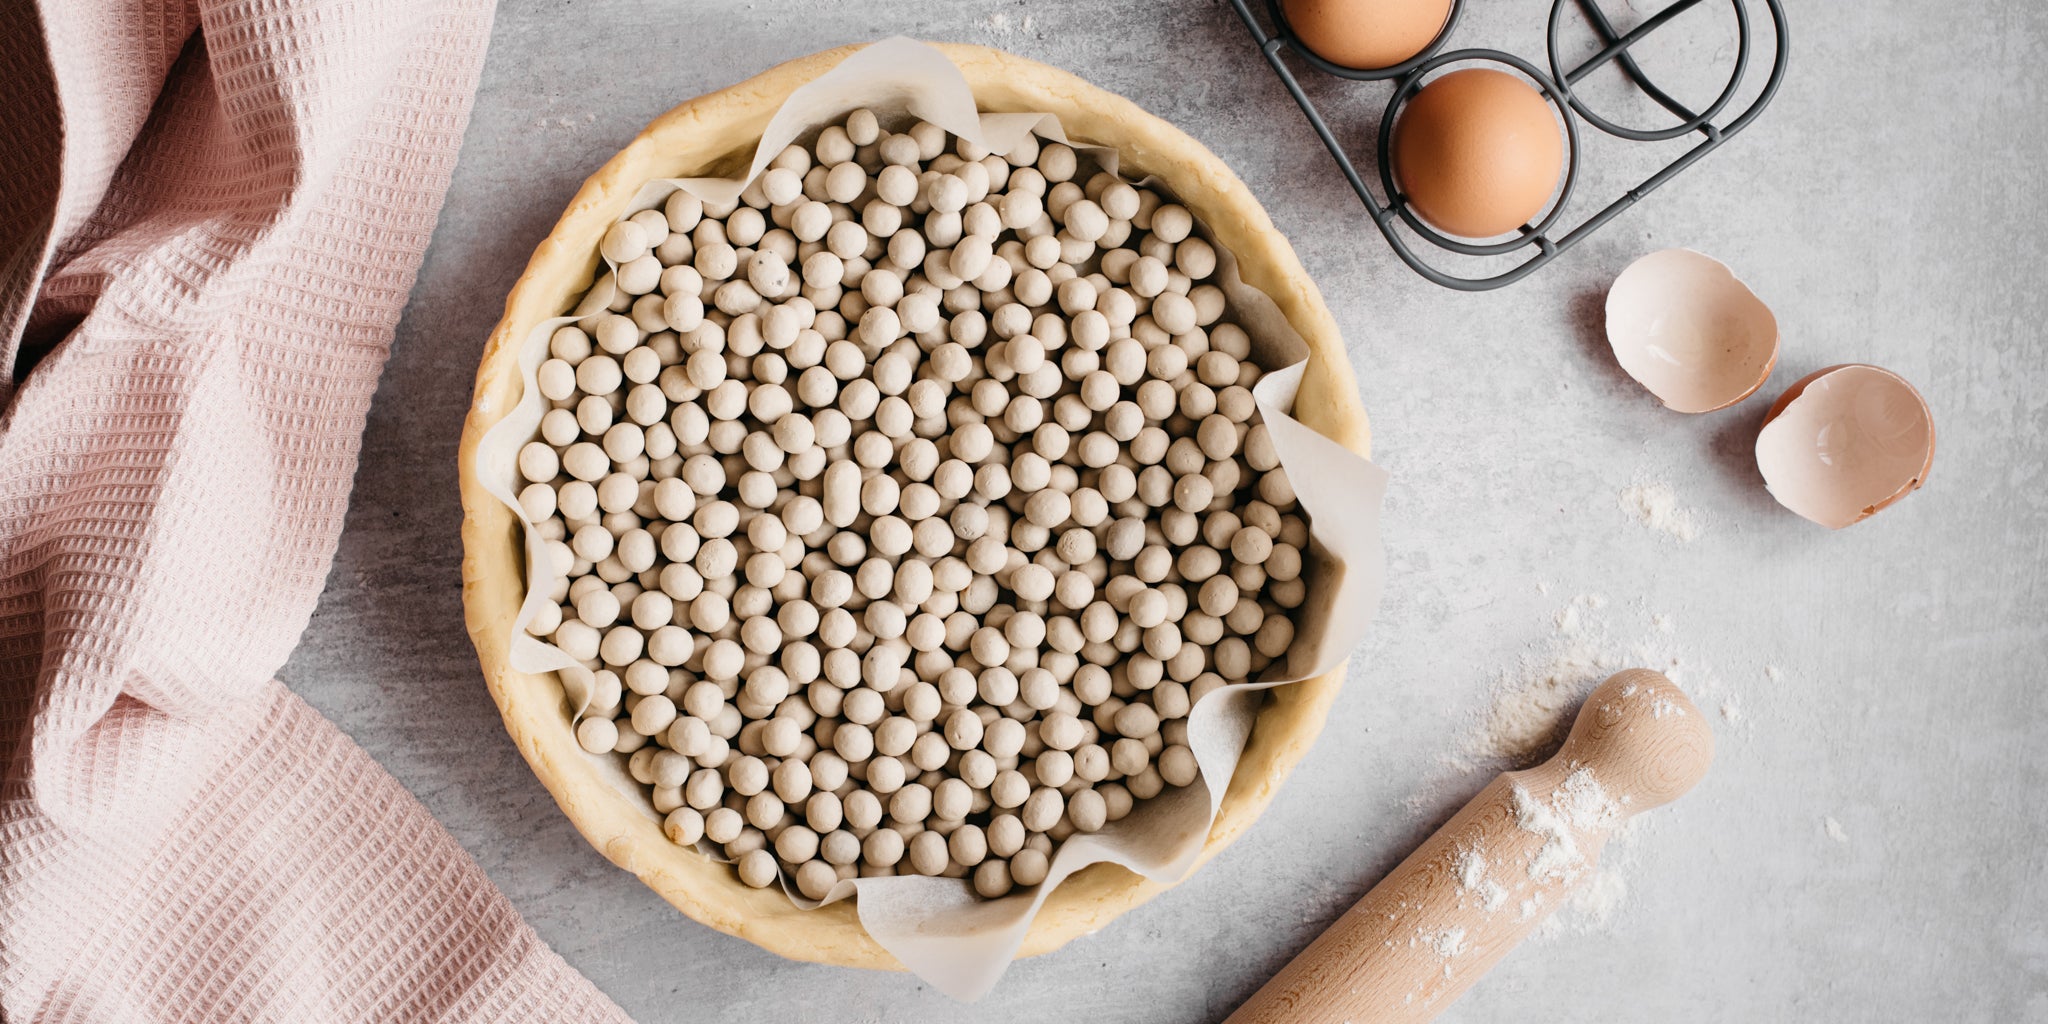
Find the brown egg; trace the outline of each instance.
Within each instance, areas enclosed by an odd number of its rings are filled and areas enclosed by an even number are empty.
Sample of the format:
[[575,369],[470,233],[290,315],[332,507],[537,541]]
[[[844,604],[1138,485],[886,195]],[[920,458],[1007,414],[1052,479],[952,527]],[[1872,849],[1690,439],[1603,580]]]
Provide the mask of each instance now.
[[1289,25],[1305,46],[1328,61],[1350,68],[1375,69],[1396,65],[1422,52],[1442,29],[1449,16],[1452,0],[1283,0],[1283,13]]
[[1557,188],[1564,166],[1564,143],[1561,126],[1543,94],[1518,76],[1488,68],[1468,68],[1447,74],[1424,85],[1400,111],[1389,142],[1395,180],[1418,216],[1448,234],[1483,239],[1518,230],[1541,212]]

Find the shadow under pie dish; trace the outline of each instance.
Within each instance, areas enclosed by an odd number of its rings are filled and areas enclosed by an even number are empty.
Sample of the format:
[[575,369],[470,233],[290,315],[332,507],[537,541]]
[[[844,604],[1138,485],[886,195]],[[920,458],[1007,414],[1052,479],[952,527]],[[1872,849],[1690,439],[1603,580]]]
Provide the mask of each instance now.
[[[691,917],[788,957],[851,966],[894,969],[899,963],[863,930],[851,900],[806,911],[777,889],[747,887],[728,864],[670,842],[646,801],[629,796],[575,743],[562,686],[553,675],[517,671],[507,655],[526,582],[518,514],[486,491],[477,467],[478,445],[522,396],[519,348],[538,326],[571,307],[599,270],[598,245],[643,184],[656,179],[741,174],[771,118],[794,90],[835,66],[857,48],[841,48],[791,62],[732,88],[688,102],[660,118],[586,183],[511,294],[483,358],[463,445],[465,607],[488,682],[521,753],[587,839]],[[1267,295],[1308,347],[1293,414],[1303,425],[1363,456],[1369,439],[1348,363],[1329,313],[1288,245],[1234,175],[1195,141],[1129,103],[1057,70],[977,46],[939,46],[967,79],[980,110],[1050,112],[1075,143],[1115,148],[1127,179],[1155,175],[1235,259],[1245,282]],[[1315,737],[1341,682],[1341,668],[1269,691],[1196,863],[1218,852],[1250,824]],[[1019,955],[1040,954],[1091,931],[1168,886],[1113,865],[1097,863],[1053,889],[1030,926]]]

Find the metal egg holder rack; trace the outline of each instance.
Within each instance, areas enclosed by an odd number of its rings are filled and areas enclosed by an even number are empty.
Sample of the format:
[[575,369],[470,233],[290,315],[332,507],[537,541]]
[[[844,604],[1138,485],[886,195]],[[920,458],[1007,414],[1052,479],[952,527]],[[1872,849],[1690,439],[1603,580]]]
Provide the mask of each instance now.
[[[1381,69],[1356,69],[1335,64],[1313,53],[1291,30],[1277,0],[1265,0],[1273,30],[1269,31],[1251,9],[1252,0],[1229,0],[1267,59],[1398,256],[1416,272],[1437,284],[1461,291],[1489,291],[1522,279],[1557,257],[1745,128],[1772,101],[1785,71],[1788,39],[1782,0],[1764,0],[1774,27],[1775,46],[1767,79],[1751,104],[1726,124],[1716,122],[1748,76],[1753,44],[1748,0],[1728,0],[1736,15],[1738,43],[1734,69],[1724,90],[1704,111],[1693,112],[1650,80],[1629,52],[1631,47],[1704,0],[1677,0],[1625,34],[1618,32],[1595,0],[1574,0],[1602,48],[1569,71],[1564,71],[1558,38],[1568,0],[1553,0],[1547,28],[1548,75],[1520,57],[1500,50],[1477,48],[1438,52],[1455,28],[1465,0],[1454,0],[1443,27],[1427,47],[1405,62]],[[1562,187],[1542,216],[1505,241],[1483,242],[1454,239],[1427,225],[1412,209],[1394,182],[1389,155],[1391,134],[1397,112],[1422,86],[1433,70],[1467,60],[1507,65],[1541,88],[1565,126],[1569,157]],[[1658,142],[1698,133],[1702,141],[1559,238],[1550,231],[1570,201],[1579,172],[1579,119],[1610,135],[1637,142]],[[1383,204],[1371,190],[1336,135],[1282,57],[1290,50],[1320,72],[1355,81],[1400,80],[1380,119],[1377,137],[1378,176],[1387,201]],[[1575,83],[1612,60],[1635,87],[1680,120],[1678,124],[1656,129],[1625,128],[1597,114],[1572,91]],[[1536,252],[1516,267],[1490,277],[1466,278],[1445,273],[1422,259],[1397,229],[1397,221],[1439,249],[1470,257],[1498,256],[1533,247]]]

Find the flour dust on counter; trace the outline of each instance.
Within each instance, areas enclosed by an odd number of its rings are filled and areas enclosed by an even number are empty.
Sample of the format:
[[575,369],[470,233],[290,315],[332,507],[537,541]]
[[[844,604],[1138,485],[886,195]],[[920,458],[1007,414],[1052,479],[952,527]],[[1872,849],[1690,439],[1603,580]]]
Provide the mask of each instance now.
[[[1637,839],[1648,816],[1631,816],[1614,828],[1599,861],[1582,880],[1586,864],[1573,839],[1574,831],[1609,828],[1622,817],[1620,806],[1609,797],[1589,768],[1579,768],[1560,787],[1546,798],[1534,796],[1518,785],[1514,793],[1518,827],[1546,838],[1545,846],[1528,868],[1532,876],[1553,872],[1574,885],[1555,912],[1538,926],[1535,938],[1546,941],[1568,934],[1587,934],[1607,928],[1627,897],[1629,875],[1636,861]],[[1541,910],[1539,901],[1533,898],[1518,907],[1525,920]]]
[[1638,869],[1641,858],[1643,836],[1655,830],[1658,818],[1653,815],[1639,815],[1630,819],[1612,833],[1598,866],[1571,890],[1557,910],[1538,927],[1534,937],[1537,941],[1550,941],[1574,935],[1587,935],[1611,930],[1626,902],[1630,891],[1629,880]]
[[[1412,812],[1423,816],[1442,806],[1454,791],[1471,787],[1478,776],[1529,767],[1548,758],[1561,744],[1587,694],[1615,672],[1632,667],[1657,669],[1685,689],[1704,713],[1718,712],[1722,732],[1747,737],[1754,724],[1742,695],[1687,649],[1674,613],[1616,604],[1600,592],[1583,592],[1556,606],[1544,620],[1545,626],[1513,666],[1500,670],[1481,705],[1474,709],[1469,733],[1443,761],[1447,771],[1407,801]],[[1539,942],[1611,930],[1624,910],[1646,836],[1670,813],[1633,817],[1613,832],[1599,864],[1584,872],[1564,900],[1534,934]],[[1454,866],[1462,887],[1483,903],[1490,901],[1497,865],[1488,864],[1483,851],[1464,851]],[[1592,805],[1562,792],[1532,798],[1525,827],[1540,828],[1547,808],[1565,816]],[[1531,899],[1515,908],[1525,916],[1534,916],[1545,908]],[[1538,582],[1538,594],[1551,594],[1551,584]],[[1659,496],[1652,496],[1652,506],[1664,507]]]
[[1693,542],[1700,534],[1699,516],[1692,510],[1681,505],[1672,485],[1666,482],[1635,482],[1619,492],[1617,502],[1622,511],[1638,524],[1683,543]]
[[1612,673],[1628,667],[1652,668],[1669,676],[1702,706],[1718,706],[1729,725],[1747,725],[1741,696],[1687,651],[1678,633],[1677,619],[1669,612],[1628,613],[1626,622],[1603,593],[1581,593],[1557,608],[1550,617],[1551,631],[1535,640],[1514,667],[1501,670],[1475,726],[1459,753],[1446,760],[1460,771],[1501,770],[1525,767],[1547,757],[1562,740],[1584,696]]
[[1744,707],[1740,693],[1731,693],[1722,700],[1719,710],[1723,718],[1732,725],[1741,726],[1745,721]]
[[1001,10],[988,15],[981,25],[989,35],[998,39],[1020,35],[1035,35],[1034,17],[1030,14],[1014,15]]

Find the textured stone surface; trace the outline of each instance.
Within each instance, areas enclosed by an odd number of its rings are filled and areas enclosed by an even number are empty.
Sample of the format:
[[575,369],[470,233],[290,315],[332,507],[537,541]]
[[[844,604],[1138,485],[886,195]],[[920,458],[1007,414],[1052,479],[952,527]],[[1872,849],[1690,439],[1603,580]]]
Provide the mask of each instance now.
[[[1461,296],[1423,282],[1393,259],[1223,4],[953,2],[875,10],[867,3],[551,3],[505,0],[457,179],[374,407],[349,526],[321,608],[284,677],[392,769],[477,858],[546,939],[643,1021],[1217,1021],[1484,781],[1486,770],[1456,766],[1498,677],[1555,640],[1554,617],[1575,594],[1603,593],[1614,638],[1676,649],[1721,732],[1720,761],[1698,792],[1655,816],[1624,855],[1627,896],[1604,924],[1521,948],[1445,1020],[2048,1019],[2048,831],[2036,795],[2048,783],[2044,539],[2048,534],[2048,300],[2042,296],[2047,8],[2018,1],[1958,7],[1890,0],[1848,6],[1790,0],[1795,55],[1780,100],[1745,134],[1536,277],[1501,293]],[[1018,965],[988,1000],[963,1009],[907,977],[790,964],[685,920],[581,842],[502,734],[461,626],[454,451],[476,359],[505,292],[582,177],[666,107],[792,56],[892,32],[997,45],[1074,70],[1186,128],[1237,168],[1302,254],[1346,331],[1383,464],[1395,475],[1385,521],[1391,572],[1385,607],[1321,742],[1253,833],[1181,888],[1054,955]],[[1750,448],[1764,409],[1783,386],[1814,368],[1851,359],[1890,366],[1920,386],[1935,409],[1942,447],[1929,489],[1866,524],[1832,535],[1781,510],[1762,488]],[[1697,418],[1667,413],[1616,369],[1598,328],[1603,286],[1636,254],[1678,244],[1727,260],[1779,313],[1786,349],[1773,383],[1737,408]],[[1728,14],[1709,3],[1646,57],[1699,96],[1715,83],[1684,68],[1729,51]],[[1541,0],[1473,4],[1456,45],[1499,45],[1541,60]],[[1666,481],[1702,524],[1691,544],[1645,529],[1619,511],[1617,493],[1639,481]],[[1658,158],[1589,138],[1580,214],[1642,175]],[[1366,153],[1383,86],[1310,82]]]

